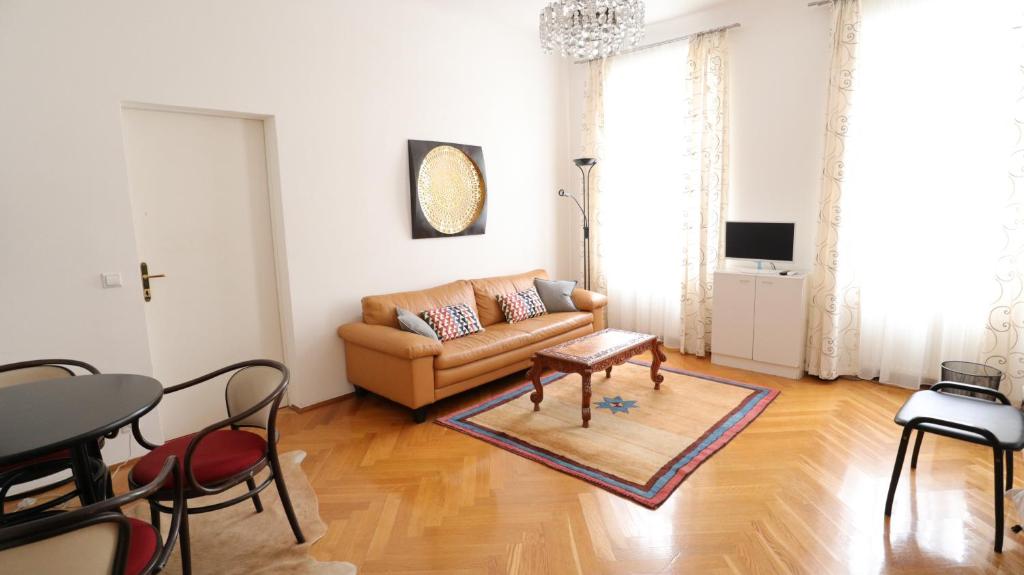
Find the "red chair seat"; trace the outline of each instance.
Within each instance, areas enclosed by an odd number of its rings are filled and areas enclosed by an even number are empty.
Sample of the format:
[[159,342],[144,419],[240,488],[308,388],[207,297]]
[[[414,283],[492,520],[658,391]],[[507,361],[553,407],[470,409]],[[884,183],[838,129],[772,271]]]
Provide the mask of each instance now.
[[155,528],[150,524],[133,518],[129,518],[131,525],[128,554],[125,566],[125,575],[136,575],[142,572],[158,551],[158,538]]
[[[241,430],[221,429],[213,432],[202,439],[195,450],[191,463],[195,478],[200,484],[207,486],[221,482],[252,467],[265,457],[267,450],[267,443],[262,437],[254,433]],[[171,440],[142,457],[131,471],[131,480],[136,485],[146,484],[154,480],[168,456],[175,455],[184,474],[185,450],[194,435],[188,435]],[[169,476],[164,488],[168,488],[174,485],[173,476]]]
[[68,460],[70,465],[70,450],[63,449],[29,459],[0,465],[0,473],[32,466],[53,461]]

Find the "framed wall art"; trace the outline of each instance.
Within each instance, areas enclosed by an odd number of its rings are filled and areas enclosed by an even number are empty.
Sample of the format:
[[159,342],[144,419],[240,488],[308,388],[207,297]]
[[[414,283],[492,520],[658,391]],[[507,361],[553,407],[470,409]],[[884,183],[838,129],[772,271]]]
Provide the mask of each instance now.
[[414,239],[484,234],[487,214],[487,187],[482,148],[478,146],[430,141],[408,140],[409,153],[412,233]]

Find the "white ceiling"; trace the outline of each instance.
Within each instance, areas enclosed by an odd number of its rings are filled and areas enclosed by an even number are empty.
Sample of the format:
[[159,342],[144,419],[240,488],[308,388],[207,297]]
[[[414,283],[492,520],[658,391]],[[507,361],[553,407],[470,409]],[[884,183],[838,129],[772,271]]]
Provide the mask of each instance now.
[[651,23],[666,20],[728,2],[730,0],[644,0],[646,11],[646,19],[647,23]]

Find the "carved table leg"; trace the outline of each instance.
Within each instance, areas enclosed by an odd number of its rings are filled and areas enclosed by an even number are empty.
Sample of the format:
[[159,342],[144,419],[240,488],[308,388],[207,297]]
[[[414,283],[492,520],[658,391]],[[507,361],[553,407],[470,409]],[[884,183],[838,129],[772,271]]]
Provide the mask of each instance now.
[[529,370],[529,376],[531,379],[535,389],[534,393],[531,393],[530,398],[534,405],[534,411],[539,411],[541,402],[543,401],[543,386],[541,383],[541,373],[542,369],[539,363],[535,362]]
[[612,371],[612,367],[608,367],[605,371],[606,373],[606,377],[608,377],[610,378]]
[[651,378],[655,385],[655,390],[660,390],[660,385],[664,380],[664,376],[658,373],[662,362],[667,360],[667,357],[661,349],[659,343],[655,342],[652,352],[651,374]]
[[590,406],[591,400],[591,373],[587,372],[583,372],[581,375],[582,379],[582,411],[583,427],[588,429],[591,416],[591,410]]

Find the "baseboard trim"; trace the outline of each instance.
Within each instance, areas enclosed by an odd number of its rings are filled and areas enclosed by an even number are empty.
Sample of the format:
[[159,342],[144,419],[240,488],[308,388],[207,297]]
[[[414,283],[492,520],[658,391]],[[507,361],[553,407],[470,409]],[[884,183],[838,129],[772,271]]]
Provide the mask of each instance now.
[[355,391],[353,391],[348,393],[329,399],[307,406],[301,407],[294,405],[289,405],[288,408],[297,413],[303,413],[332,404],[346,401],[355,397]]
[[749,359],[721,354],[711,353],[711,363],[728,367],[732,367],[762,373],[799,380],[803,377],[804,372],[801,367],[796,367],[786,366],[762,362]]

